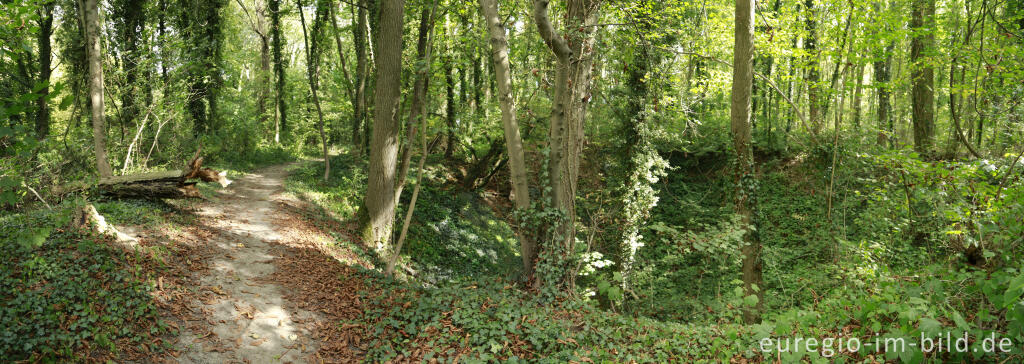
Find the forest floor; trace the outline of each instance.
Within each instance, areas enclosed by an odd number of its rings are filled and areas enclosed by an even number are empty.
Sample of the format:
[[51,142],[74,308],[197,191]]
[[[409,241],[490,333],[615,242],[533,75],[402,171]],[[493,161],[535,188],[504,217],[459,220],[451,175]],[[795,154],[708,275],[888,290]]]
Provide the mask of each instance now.
[[[283,181],[293,163],[264,168],[244,175],[228,187],[192,206],[196,221],[190,232],[195,249],[181,249],[174,261],[184,266],[170,268],[180,273],[173,288],[165,288],[160,282],[157,293],[165,293],[164,317],[179,328],[178,336],[169,340],[174,347],[161,358],[143,359],[187,363],[275,363],[332,361],[358,358],[351,344],[358,346],[359,334],[338,321],[356,319],[361,311],[354,292],[363,285],[350,275],[352,267],[337,263],[342,259],[359,265],[358,258],[338,251],[327,247],[330,238],[303,214],[304,203],[284,193]],[[117,226],[131,235],[144,237],[155,233],[130,226]]]

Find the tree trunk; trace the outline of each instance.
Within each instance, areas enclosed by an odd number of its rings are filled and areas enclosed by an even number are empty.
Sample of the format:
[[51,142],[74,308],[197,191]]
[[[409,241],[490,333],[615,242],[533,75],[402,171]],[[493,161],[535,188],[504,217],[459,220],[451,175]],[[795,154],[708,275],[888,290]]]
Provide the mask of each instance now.
[[863,80],[865,65],[863,64],[858,64],[856,76],[852,110],[853,112],[853,123],[856,130],[860,130],[862,101],[861,100]]
[[[582,151],[584,115],[591,97],[590,90],[594,43],[593,33],[599,1],[595,0],[567,0],[565,34],[558,34],[551,23],[547,13],[550,0],[534,0],[533,16],[542,39],[555,56],[556,64],[555,90],[549,120],[549,166],[550,207],[564,214],[563,218],[555,224],[554,235],[550,240],[548,259],[562,260],[551,263],[556,266],[574,258],[576,234],[574,227],[576,216],[574,200],[578,177],[579,162]],[[564,270],[561,282],[540,282],[570,289],[574,286],[574,272]]]
[[121,90],[120,122],[123,127],[134,127],[139,111],[138,101],[140,94],[140,64],[139,43],[144,35],[146,23],[143,0],[129,0],[115,10],[114,16],[120,18],[115,27],[120,39],[121,53],[121,67],[124,74],[124,83]]
[[761,275],[760,244],[757,234],[755,217],[756,205],[756,182],[755,167],[752,153],[750,120],[751,116],[751,99],[753,76],[752,67],[754,24],[754,0],[736,0],[735,37],[733,68],[733,80],[731,98],[731,129],[734,141],[734,148],[737,154],[735,190],[735,210],[741,217],[748,230],[744,233],[743,240],[745,244],[741,249],[742,257],[742,275],[744,286],[744,295],[758,297],[757,304],[743,309],[744,321],[748,324],[760,322],[761,290]]
[[101,46],[100,39],[100,27],[97,0],[84,0],[83,5],[86,29],[87,55],[88,60],[91,108],[94,146],[94,150],[97,162],[97,168],[101,178],[108,178],[112,176],[112,170],[109,164],[107,155],[104,107],[104,83]]
[[[417,130],[417,119],[426,119],[426,99],[430,75],[431,75],[434,14],[437,5],[435,1],[431,8],[422,10],[417,45],[417,53],[419,61],[423,63],[422,68],[417,68],[409,115],[406,124],[406,135],[401,153],[399,172],[396,182],[395,200],[399,201],[405,185],[411,162],[413,144]],[[420,132],[426,133],[425,129]]]
[[366,139],[360,136],[360,130],[363,126],[367,108],[366,101],[366,93],[368,73],[366,24],[367,20],[366,0],[359,0],[356,19],[354,19],[353,34],[353,43],[356,56],[355,89],[353,102],[352,149],[354,154],[358,159],[365,147],[363,141]]
[[286,76],[283,55],[283,49],[285,41],[281,26],[281,21],[280,0],[269,0],[268,6],[271,19],[271,28],[272,48],[274,67],[274,73],[276,77],[275,110],[275,131],[274,142],[280,144],[282,136],[287,139],[288,126],[287,119],[287,108],[285,90]]
[[37,82],[44,84],[43,88],[39,92],[44,96],[37,99],[37,110],[35,124],[35,131],[38,139],[43,139],[49,134],[50,124],[50,110],[48,104],[48,99],[45,95],[49,94],[49,85],[51,74],[51,55],[52,51],[51,42],[51,37],[53,30],[53,17],[54,1],[46,1],[40,8],[39,29],[37,35],[38,46],[39,72]]
[[361,234],[367,244],[373,244],[378,252],[386,252],[392,231],[396,202],[394,198],[396,160],[398,148],[399,127],[397,118],[401,88],[403,16],[404,0],[381,0],[380,5],[380,21],[375,58],[377,80],[375,86],[374,121],[369,162],[368,185],[364,203],[368,217],[360,228]]
[[890,43],[883,52],[883,60],[875,61],[873,66],[874,70],[874,80],[877,91],[877,125],[878,129],[877,144],[881,146],[886,144],[892,136],[893,130],[893,122],[891,113],[890,98],[891,65],[892,57],[893,43]]
[[[408,231],[422,185],[422,179],[424,172],[424,167],[429,153],[427,139],[426,116],[420,117],[421,123],[421,156],[417,168],[416,182],[397,242],[386,264],[385,275],[389,277],[393,276],[394,270],[397,262],[399,258],[402,247],[406,239]],[[425,58],[429,69],[430,51],[429,47],[432,42],[433,35],[431,29],[429,39],[422,43],[429,43],[425,46],[426,50]],[[426,9],[424,10],[423,19],[430,18],[430,26],[432,30],[434,13],[436,11],[437,1],[435,1],[428,17]],[[428,71],[420,71],[418,78],[422,78],[426,77],[431,73]],[[396,194],[396,202],[401,193],[399,190]],[[422,111],[425,111],[425,102],[421,107]],[[424,27],[421,23],[421,36]],[[411,116],[410,121],[415,120]],[[410,129],[415,126],[409,125]],[[411,140],[408,142],[411,147]]]
[[312,43],[310,41],[306,26],[304,12],[301,0],[297,2],[304,39],[304,43],[306,51],[307,69],[307,78],[315,107],[317,111],[318,119],[318,129],[322,146],[322,152],[325,168],[323,179],[325,183],[329,180],[330,170],[330,161],[328,147],[324,125],[323,113],[318,91],[319,67],[321,55],[319,50],[323,42],[324,29],[325,19],[327,15],[326,2],[318,1],[316,7],[316,17],[314,21]]
[[451,55],[444,58],[446,89],[446,120],[447,134],[445,152],[444,157],[446,160],[451,158],[457,145],[455,132],[456,126],[455,87],[455,80],[453,76]]
[[331,0],[329,4],[330,10],[329,15],[332,22],[332,32],[335,40],[341,68],[343,75],[343,85],[350,100],[354,100],[354,93],[350,76],[348,70],[340,35],[338,31],[337,18],[334,12],[337,8]]
[[817,48],[817,36],[816,31],[817,25],[816,16],[814,8],[814,0],[805,0],[805,29],[808,34],[805,40],[804,49],[807,54],[806,69],[805,75],[807,84],[807,92],[809,112],[809,118],[812,128],[811,133],[815,135],[818,134],[823,126],[823,122],[821,112],[821,102],[819,92],[820,73],[819,70],[819,56]]
[[[516,106],[512,97],[512,87],[508,44],[505,35],[506,30],[500,19],[496,0],[479,0],[489,37],[496,86],[498,99],[502,114],[502,124],[504,129],[505,143],[509,157],[510,177],[513,193],[513,199],[517,210],[524,212],[530,208],[530,199],[528,180],[528,171],[525,163],[524,150],[516,113]],[[520,243],[520,251],[523,264],[523,272],[527,282],[532,282],[537,249],[535,243],[534,236],[524,224],[517,221],[516,230]]]
[[934,115],[934,68],[927,59],[934,54],[935,33],[935,5],[934,0],[913,0],[912,7],[912,15],[910,27],[913,35],[911,41],[911,60],[912,106],[913,110],[912,117],[914,133],[914,150],[923,155],[927,155],[933,152],[935,140]]

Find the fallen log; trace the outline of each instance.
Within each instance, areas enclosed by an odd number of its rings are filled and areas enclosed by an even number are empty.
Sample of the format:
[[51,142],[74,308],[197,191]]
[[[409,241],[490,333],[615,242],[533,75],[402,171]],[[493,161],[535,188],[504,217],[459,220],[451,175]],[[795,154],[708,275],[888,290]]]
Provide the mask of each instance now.
[[224,188],[232,182],[225,177],[226,173],[207,168],[201,168],[203,158],[198,156],[198,152],[188,164],[186,170],[175,170],[118,176],[100,179],[97,186],[101,195],[113,198],[140,198],[144,199],[165,198],[197,198],[201,197],[196,185],[195,179],[205,182],[211,182],[220,183]]

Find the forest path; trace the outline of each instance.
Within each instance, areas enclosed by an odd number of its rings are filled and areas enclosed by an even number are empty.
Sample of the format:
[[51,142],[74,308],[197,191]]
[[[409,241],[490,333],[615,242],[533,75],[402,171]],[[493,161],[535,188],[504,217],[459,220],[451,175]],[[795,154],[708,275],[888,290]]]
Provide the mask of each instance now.
[[176,348],[182,354],[174,360],[184,363],[274,363],[303,362],[318,349],[317,341],[311,338],[314,325],[324,319],[318,314],[301,309],[293,302],[288,302],[282,285],[275,281],[281,274],[275,274],[275,246],[283,239],[276,222],[280,214],[278,200],[283,199],[283,182],[290,164],[269,167],[247,174],[220,192],[220,197],[199,204],[199,222],[219,232],[205,242],[213,253],[204,257],[209,269],[198,278],[200,297],[189,306],[206,319],[183,326]]

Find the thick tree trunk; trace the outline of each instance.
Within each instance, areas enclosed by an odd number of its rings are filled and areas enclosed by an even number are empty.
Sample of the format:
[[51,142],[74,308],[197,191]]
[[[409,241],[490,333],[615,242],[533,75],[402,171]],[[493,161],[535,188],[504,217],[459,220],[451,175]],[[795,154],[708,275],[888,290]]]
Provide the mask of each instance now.
[[403,16],[404,0],[382,0],[380,4],[380,29],[377,50],[375,57],[377,80],[375,86],[374,119],[369,164],[368,185],[364,203],[368,215],[360,229],[362,237],[366,243],[371,244],[380,252],[386,252],[392,231],[396,203],[394,196],[396,159],[397,159],[399,128],[397,118],[401,88]]
[[112,170],[108,161],[106,146],[106,125],[104,111],[104,83],[101,46],[100,39],[100,30],[97,0],[83,0],[88,61],[92,123],[93,131],[94,150],[97,162],[97,168],[101,178],[108,178],[112,176]]
[[[524,150],[516,113],[516,106],[512,97],[512,86],[508,44],[505,35],[506,30],[500,19],[496,0],[479,0],[490,40],[491,52],[499,105],[502,112],[502,122],[509,161],[510,177],[513,193],[513,199],[517,210],[526,212],[530,207],[530,199],[528,180],[528,171],[525,163]],[[517,235],[520,241],[520,250],[526,281],[532,281],[537,250],[533,235],[525,225],[517,222]]]
[[741,249],[742,257],[742,275],[744,286],[744,295],[758,297],[757,304],[752,307],[745,307],[743,311],[744,321],[749,324],[760,322],[761,291],[761,274],[760,245],[755,226],[756,196],[756,179],[754,162],[752,152],[750,120],[751,116],[751,99],[753,75],[752,67],[754,24],[754,0],[736,0],[735,37],[733,68],[733,80],[731,98],[731,129],[734,141],[734,148],[737,154],[735,190],[735,211],[742,217],[742,221],[748,228],[744,235],[744,245]]
[[935,140],[934,113],[934,68],[928,59],[934,53],[935,33],[935,0],[914,0],[912,4],[912,15],[910,27],[913,34],[911,41],[911,64],[912,100],[912,116],[914,135],[914,150],[925,156],[933,152]]

